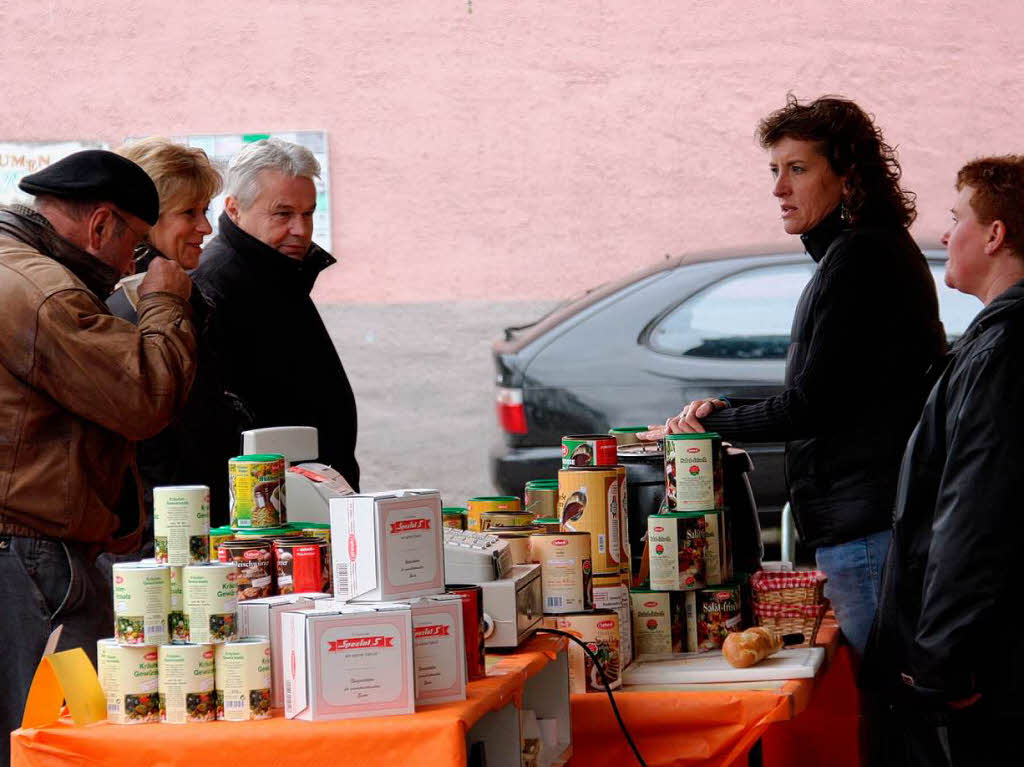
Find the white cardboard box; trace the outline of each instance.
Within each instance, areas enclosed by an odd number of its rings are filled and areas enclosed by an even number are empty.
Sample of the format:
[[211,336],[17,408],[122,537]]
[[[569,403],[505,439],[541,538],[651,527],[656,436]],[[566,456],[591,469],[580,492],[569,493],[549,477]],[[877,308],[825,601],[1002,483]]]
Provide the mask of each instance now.
[[415,707],[412,619],[409,605],[359,606],[284,612],[282,623],[282,655],[290,660],[285,666],[285,717],[306,720],[334,720],[360,717],[414,713]]
[[458,595],[444,594],[416,599],[411,602],[412,620],[414,639],[415,692],[416,706],[462,700],[466,699],[466,680],[467,676],[463,627],[462,600]]
[[400,601],[444,592],[444,568],[441,497],[434,490],[407,490],[334,498],[330,500],[331,532],[335,598],[340,601]]
[[238,619],[239,637],[266,636],[270,640],[271,656],[271,706],[277,708],[284,706],[283,677],[283,656],[281,648],[281,618],[284,612],[314,607],[314,599],[330,595],[316,594],[291,594],[243,601],[238,603]]

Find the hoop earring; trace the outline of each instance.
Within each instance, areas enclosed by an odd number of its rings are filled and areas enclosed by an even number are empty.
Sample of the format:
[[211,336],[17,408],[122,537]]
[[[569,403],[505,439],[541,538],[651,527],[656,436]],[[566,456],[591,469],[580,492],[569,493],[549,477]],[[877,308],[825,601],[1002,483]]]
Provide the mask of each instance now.
[[848,224],[852,221],[846,204],[845,200],[841,200],[840,207],[840,216],[841,220],[844,224]]

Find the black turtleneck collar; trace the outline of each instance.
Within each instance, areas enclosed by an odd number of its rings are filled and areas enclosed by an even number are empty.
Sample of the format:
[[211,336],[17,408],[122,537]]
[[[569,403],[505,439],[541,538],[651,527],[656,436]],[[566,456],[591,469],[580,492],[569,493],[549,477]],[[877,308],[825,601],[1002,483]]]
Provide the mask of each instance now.
[[830,213],[811,230],[801,235],[801,239],[807,252],[815,262],[820,262],[827,252],[829,247],[836,238],[847,226],[841,215],[841,205],[837,205],[835,209]]
[[13,205],[0,210],[0,234],[8,236],[28,245],[44,255],[52,258],[74,274],[91,291],[102,301],[107,301],[120,277],[114,269],[61,237],[48,220],[36,210],[22,205]]
[[218,236],[223,237],[233,250],[254,261],[263,269],[272,275],[282,279],[296,279],[306,293],[310,292],[319,273],[336,262],[335,258],[317,244],[313,243],[303,260],[294,259],[278,251],[241,229],[223,211],[218,220]]

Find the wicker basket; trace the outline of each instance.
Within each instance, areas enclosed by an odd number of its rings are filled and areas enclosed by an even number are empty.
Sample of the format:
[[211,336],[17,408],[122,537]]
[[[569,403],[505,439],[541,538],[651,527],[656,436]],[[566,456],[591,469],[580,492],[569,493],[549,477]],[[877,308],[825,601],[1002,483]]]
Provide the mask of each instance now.
[[796,571],[788,572],[760,571],[751,576],[751,588],[754,616],[758,624],[783,634],[802,633],[806,640],[797,647],[813,645],[828,605],[823,593],[826,576],[819,571]]

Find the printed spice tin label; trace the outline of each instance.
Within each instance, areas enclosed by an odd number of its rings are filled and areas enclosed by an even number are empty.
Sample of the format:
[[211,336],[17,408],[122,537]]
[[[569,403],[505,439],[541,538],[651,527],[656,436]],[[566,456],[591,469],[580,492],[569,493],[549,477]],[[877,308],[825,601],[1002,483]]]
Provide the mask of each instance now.
[[648,519],[648,543],[650,562],[650,582],[652,590],[694,590],[706,587],[705,553],[708,544],[706,519],[704,514],[676,515],[651,515]]

